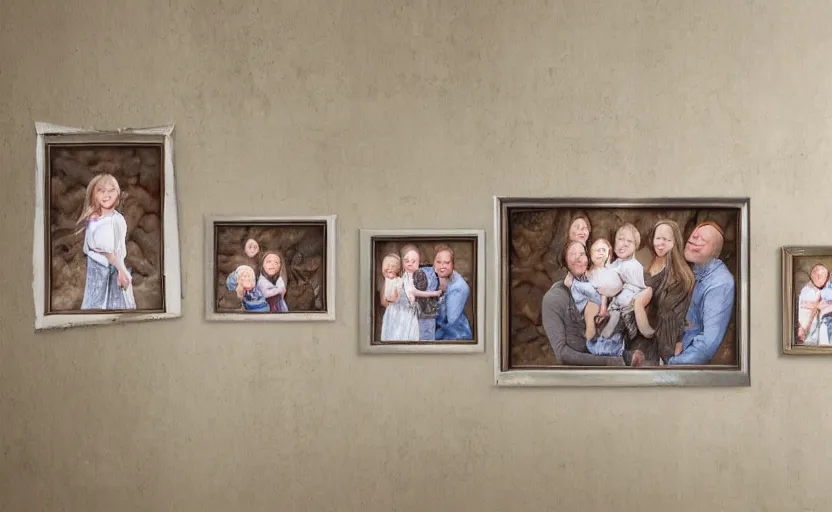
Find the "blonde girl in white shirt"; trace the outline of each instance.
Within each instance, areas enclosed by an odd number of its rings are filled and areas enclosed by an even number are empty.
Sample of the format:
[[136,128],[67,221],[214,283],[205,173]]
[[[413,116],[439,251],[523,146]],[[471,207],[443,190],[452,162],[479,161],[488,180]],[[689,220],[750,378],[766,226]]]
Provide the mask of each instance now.
[[82,212],[77,222],[81,226],[78,232],[85,232],[83,251],[87,258],[85,286],[81,310],[127,310],[136,309],[132,285],[132,277],[125,265],[127,227],[125,219],[116,209],[120,204],[121,198],[120,186],[114,176],[104,173],[94,176],[87,186]]

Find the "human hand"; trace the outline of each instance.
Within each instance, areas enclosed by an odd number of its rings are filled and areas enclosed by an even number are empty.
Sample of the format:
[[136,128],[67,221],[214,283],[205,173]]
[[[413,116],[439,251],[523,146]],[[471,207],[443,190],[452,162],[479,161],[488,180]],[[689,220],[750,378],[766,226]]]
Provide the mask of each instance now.
[[800,342],[804,341],[805,340],[806,332],[804,328],[800,327],[797,332],[797,337]]
[[131,279],[126,275],[126,273],[119,271],[118,274],[118,280],[119,286],[123,289],[127,289],[131,283]]
[[678,343],[676,343],[674,354],[676,356],[680,355],[682,351],[682,343],[680,342]]

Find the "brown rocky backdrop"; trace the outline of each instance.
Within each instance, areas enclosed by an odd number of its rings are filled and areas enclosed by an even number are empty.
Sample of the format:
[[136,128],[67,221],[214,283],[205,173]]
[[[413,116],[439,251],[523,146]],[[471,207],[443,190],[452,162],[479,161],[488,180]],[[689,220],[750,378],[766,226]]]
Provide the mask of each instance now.
[[84,233],[75,234],[78,228],[76,222],[81,213],[87,185],[95,174],[110,173],[118,180],[123,196],[119,210],[125,218],[128,228],[126,265],[132,272],[137,310],[161,310],[164,304],[162,276],[162,253],[163,243],[161,198],[162,194],[162,147],[158,145],[125,145],[114,146],[52,146],[49,158],[49,203],[51,261],[50,266],[51,312],[79,310],[82,302],[86,272],[86,257],[82,251]]
[[[253,267],[258,276],[262,255],[267,251],[278,251],[283,255],[287,290],[285,298],[290,312],[326,311],[326,260],[325,247],[326,226],[322,223],[311,223],[307,224],[259,225],[254,224],[238,225],[217,225],[216,230],[216,295],[217,311],[241,310],[242,305],[235,292],[227,290],[226,283],[227,276],[240,265],[245,264]],[[253,262],[244,253],[244,244],[250,238],[256,240],[260,247],[260,252]]]
[[[668,218],[678,222],[685,240],[700,221],[713,220],[725,231],[725,241],[721,257],[736,279],[738,275],[737,213],[733,210],[650,209],[586,210],[558,209],[516,209],[509,213],[509,259],[508,280],[510,284],[508,326],[511,367],[535,367],[559,365],[542,326],[541,305],[543,296],[554,283],[567,275],[560,256],[567,237],[570,220],[579,212],[586,214],[591,222],[590,241],[602,237],[613,243],[615,231],[624,223],[632,223],[641,233],[641,247],[635,257],[646,267],[652,262],[645,241],[655,222],[662,218]],[[711,364],[737,364],[736,339],[736,317],[730,323],[723,342],[713,359]]]
[[400,251],[403,246],[411,243],[417,246],[420,252],[420,266],[432,266],[434,257],[434,247],[441,243],[449,246],[454,252],[454,269],[463,277],[470,287],[470,295],[465,307],[464,313],[470,323],[475,339],[483,334],[476,332],[475,314],[476,280],[476,242],[471,240],[445,239],[415,239],[413,240],[396,240],[376,241],[374,245],[374,273],[375,291],[374,295],[375,313],[375,328],[373,338],[374,342],[381,338],[381,327],[385,308],[381,306],[379,294],[384,282],[384,278],[381,272],[381,267],[383,259],[387,254],[394,253],[401,256]]

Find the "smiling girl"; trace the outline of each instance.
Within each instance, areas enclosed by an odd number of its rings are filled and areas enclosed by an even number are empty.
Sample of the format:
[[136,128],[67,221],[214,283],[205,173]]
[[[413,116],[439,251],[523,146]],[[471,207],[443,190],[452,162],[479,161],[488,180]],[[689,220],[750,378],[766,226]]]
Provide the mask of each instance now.
[[86,276],[82,310],[125,310],[136,309],[132,285],[132,277],[125,265],[127,225],[121,213],[116,210],[121,201],[121,192],[118,182],[111,174],[102,173],[91,179],[87,187],[82,212],[77,222],[81,227],[78,232],[85,232],[83,251],[87,258]]

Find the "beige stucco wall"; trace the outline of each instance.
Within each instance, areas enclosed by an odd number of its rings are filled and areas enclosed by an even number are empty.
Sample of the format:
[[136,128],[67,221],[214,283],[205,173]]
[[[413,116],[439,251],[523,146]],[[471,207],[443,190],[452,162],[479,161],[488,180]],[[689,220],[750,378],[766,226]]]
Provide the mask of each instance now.
[[[0,261],[0,509],[104,511],[539,511],[820,511],[832,509],[829,377],[832,359],[780,356],[779,246],[830,242],[827,197],[832,141],[831,6],[816,2],[473,1],[469,2],[183,1],[3,1],[0,5]],[[359,356],[357,336],[358,228],[455,227],[492,229],[492,195],[751,196],[751,387],[727,389],[494,389],[491,340],[486,354],[458,356]],[[33,334],[31,244],[33,230],[35,121],[104,128],[153,126],[174,121],[184,277],[183,319]],[[207,325],[203,320],[203,214],[339,214],[337,321],[333,324]]]

